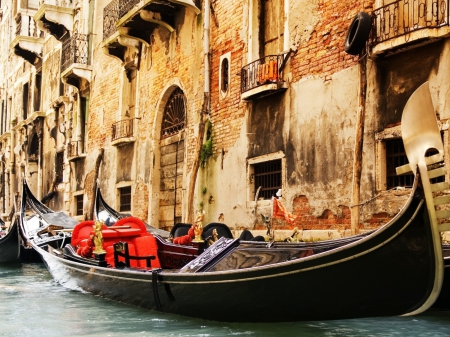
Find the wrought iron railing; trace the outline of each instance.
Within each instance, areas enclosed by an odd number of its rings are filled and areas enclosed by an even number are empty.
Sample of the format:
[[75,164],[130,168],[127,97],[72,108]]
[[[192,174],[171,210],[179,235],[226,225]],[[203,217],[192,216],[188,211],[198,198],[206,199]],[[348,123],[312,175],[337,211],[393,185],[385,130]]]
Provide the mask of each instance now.
[[69,66],[75,63],[79,64],[88,65],[89,57],[89,35],[75,33],[71,37],[64,40],[62,45],[61,66],[61,72],[65,71]]
[[373,28],[371,40],[372,46],[393,38],[405,35],[407,38],[410,33],[423,29],[432,28],[437,28],[449,25],[449,4],[450,0],[398,0],[378,8],[373,11]]
[[241,93],[269,83],[283,83],[283,70],[281,67],[284,61],[284,55],[270,55],[255,61],[245,66],[241,70]]
[[69,158],[72,157],[76,157],[80,156],[83,152],[84,151],[83,146],[84,146],[84,142],[80,140],[81,141],[72,141],[68,143],[67,154]]
[[119,3],[119,18],[123,17],[126,14],[136,5],[141,1],[139,0],[121,0]]
[[134,118],[124,120],[116,122],[112,126],[112,141],[117,140],[123,138],[128,138],[133,136],[134,122]]
[[108,38],[112,35],[117,31],[116,22],[118,21],[119,17],[119,1],[117,0],[113,0],[106,6],[105,7],[103,13],[103,38],[104,40]]

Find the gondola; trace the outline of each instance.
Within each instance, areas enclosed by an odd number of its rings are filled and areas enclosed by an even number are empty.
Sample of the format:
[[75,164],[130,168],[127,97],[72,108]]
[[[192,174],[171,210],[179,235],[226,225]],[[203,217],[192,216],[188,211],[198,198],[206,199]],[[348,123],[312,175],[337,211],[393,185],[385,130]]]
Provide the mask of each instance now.
[[[399,315],[414,315],[425,311],[436,301],[441,289],[444,270],[440,231],[447,230],[447,225],[439,225],[433,194],[440,186],[430,183],[430,179],[446,173],[443,167],[428,171],[429,165],[443,162],[443,147],[433,110],[425,112],[417,101],[428,97],[421,86],[408,102],[402,118],[402,134],[409,163],[407,168],[403,167],[400,171],[411,170],[415,175],[415,181],[405,205],[393,219],[377,230],[355,241],[342,245],[318,248],[304,243],[248,242],[223,237],[202,252],[201,242],[190,246],[179,246],[179,252],[157,234],[153,235],[144,230],[138,219],[121,219],[114,226],[118,229],[110,230],[100,222],[82,223],[75,228],[71,242],[62,247],[50,245],[48,251],[31,242],[32,246],[40,253],[54,279],[64,285],[122,302],[164,312],[211,320],[231,322],[266,322],[337,319]],[[91,239],[96,242],[92,256],[81,257],[78,250]],[[185,264],[171,264],[175,256],[181,259],[193,252],[200,254]],[[438,149],[438,155],[424,157],[429,148]],[[417,113],[414,106],[420,106]]]
[[[2,234],[0,237],[0,263],[10,262],[19,260],[20,254],[20,249],[18,231],[18,218],[14,218],[10,225],[6,230],[6,232],[2,232]],[[5,227],[4,221],[0,219],[0,225],[2,228]]]
[[71,232],[79,222],[62,211],[58,212],[53,211],[38,200],[31,192],[25,179],[22,186],[21,205],[19,220],[20,256],[21,260],[27,262],[41,262],[41,257],[31,245],[29,241],[33,241],[34,245],[46,250],[50,243],[55,247],[61,246],[70,241]]
[[[94,218],[102,221],[108,226],[112,226],[119,220],[127,217],[131,217],[133,215],[125,213],[121,213],[117,211],[107,204],[102,195],[100,189],[99,183],[97,181],[96,188],[94,207]],[[170,234],[169,232],[161,229],[156,228],[147,224],[145,224],[147,228],[148,232],[162,236],[160,237],[168,238]]]

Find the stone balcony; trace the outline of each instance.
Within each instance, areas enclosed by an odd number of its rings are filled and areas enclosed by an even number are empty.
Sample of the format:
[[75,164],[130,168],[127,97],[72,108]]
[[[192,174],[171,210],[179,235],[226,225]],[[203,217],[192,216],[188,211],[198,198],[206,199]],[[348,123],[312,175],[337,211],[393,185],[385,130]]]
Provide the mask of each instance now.
[[165,27],[168,31],[173,32],[175,23],[175,14],[189,9],[197,14],[201,12],[191,0],[113,0],[104,8],[103,21],[103,49],[106,54],[125,62],[126,54],[129,53],[136,55],[139,53],[139,48],[140,42],[148,46],[150,41],[150,37],[154,29],[160,26]]
[[68,32],[73,31],[74,3],[76,2],[68,0],[41,0],[39,4],[39,8],[37,12],[34,16],[34,18],[41,30],[43,30],[52,35],[59,40]]
[[32,16],[20,12],[15,16],[16,28],[16,36],[10,44],[10,47],[17,56],[21,57],[33,65],[37,64],[42,59],[43,39],[43,33],[37,26],[35,21]]

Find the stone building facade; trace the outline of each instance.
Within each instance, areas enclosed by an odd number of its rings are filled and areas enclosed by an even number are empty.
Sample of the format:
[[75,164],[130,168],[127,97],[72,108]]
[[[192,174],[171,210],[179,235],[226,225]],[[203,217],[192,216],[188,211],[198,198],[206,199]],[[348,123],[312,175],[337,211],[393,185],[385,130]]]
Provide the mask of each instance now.
[[[303,230],[305,239],[315,229],[327,238],[349,234],[354,200],[355,167],[358,115],[363,116],[363,128],[359,202],[357,227],[361,230],[376,228],[394,216],[408,193],[411,177],[395,176],[393,169],[405,161],[399,126],[404,105],[416,88],[428,81],[448,156],[449,83],[446,79],[449,68],[449,1],[367,0],[349,1],[323,0],[247,0],[236,2],[225,0],[142,0],[128,1],[0,0],[0,101],[1,105],[0,134],[0,210],[6,220],[19,194],[22,180],[26,179],[38,198],[47,198],[49,208],[64,211],[80,220],[92,218],[95,184],[99,183],[104,198],[114,208],[142,219],[155,227],[169,229],[177,222],[191,222],[195,210],[205,210],[205,222],[224,222],[239,234],[240,229],[266,230],[265,219],[271,215],[271,199],[281,188],[283,205],[296,216],[295,222],[273,221],[274,230],[283,233],[297,227]],[[344,47],[350,25],[360,11],[371,15],[371,31],[364,48],[358,55],[347,54]]]

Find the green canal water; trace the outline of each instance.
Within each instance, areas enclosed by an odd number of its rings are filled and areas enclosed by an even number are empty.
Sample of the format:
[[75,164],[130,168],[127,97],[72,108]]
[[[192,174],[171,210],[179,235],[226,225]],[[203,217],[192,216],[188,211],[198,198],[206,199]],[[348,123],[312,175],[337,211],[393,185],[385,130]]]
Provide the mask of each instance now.
[[327,321],[302,322],[290,323],[234,324],[213,322],[159,313],[117,303],[94,296],[66,289],[54,282],[43,264],[0,264],[0,336],[15,337],[56,337],[75,336],[110,337],[191,336],[213,337],[224,336],[324,336],[330,337],[339,336],[383,337],[394,336],[450,336],[450,311],[432,311],[413,317],[396,317]]

